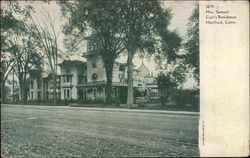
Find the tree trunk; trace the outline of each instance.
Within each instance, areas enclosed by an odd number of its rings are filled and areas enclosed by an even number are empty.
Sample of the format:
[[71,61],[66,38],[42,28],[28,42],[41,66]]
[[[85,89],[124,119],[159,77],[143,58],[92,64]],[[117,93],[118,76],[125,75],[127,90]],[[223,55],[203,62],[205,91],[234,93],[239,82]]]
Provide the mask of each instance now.
[[27,91],[28,91],[27,87],[27,83],[26,74],[24,74],[23,83],[23,99],[26,103],[27,99],[27,93],[28,95]]
[[24,90],[25,92],[23,81],[23,74],[24,73],[20,72],[18,77],[19,81],[20,91],[20,97],[21,101],[25,101],[24,94],[25,94]]
[[133,77],[132,79],[133,75],[133,63],[132,61],[133,57],[131,49],[128,52],[127,64],[128,68],[127,70],[128,80],[128,85],[127,100],[127,105],[129,109],[133,104]]
[[25,102],[27,101],[27,84],[26,80],[27,82],[26,77],[26,73],[21,72],[20,71],[19,75],[18,79],[19,77],[20,92],[21,100]]
[[106,61],[105,62],[105,66],[107,81],[107,86],[106,90],[107,96],[107,103],[111,103],[112,101],[112,82],[113,72],[114,60],[108,60]]
[[4,80],[1,76],[1,103],[5,103],[6,96],[5,93],[5,84],[6,80]]
[[56,75],[54,72],[52,76],[53,84],[53,104],[55,107],[56,103],[56,98],[57,100],[56,91],[56,85],[57,87],[56,82]]

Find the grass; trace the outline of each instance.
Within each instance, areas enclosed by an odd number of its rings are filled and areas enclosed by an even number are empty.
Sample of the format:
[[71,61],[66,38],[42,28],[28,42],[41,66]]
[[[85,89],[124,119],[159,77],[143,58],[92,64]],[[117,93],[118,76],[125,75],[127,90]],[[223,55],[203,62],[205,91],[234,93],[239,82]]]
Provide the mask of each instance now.
[[140,113],[136,113],[111,111],[101,111],[77,109],[73,108],[65,109],[49,107],[24,106],[6,106],[2,107],[1,124],[1,151],[2,157],[188,157],[199,156],[198,137],[198,125],[199,121],[198,116],[176,115]]

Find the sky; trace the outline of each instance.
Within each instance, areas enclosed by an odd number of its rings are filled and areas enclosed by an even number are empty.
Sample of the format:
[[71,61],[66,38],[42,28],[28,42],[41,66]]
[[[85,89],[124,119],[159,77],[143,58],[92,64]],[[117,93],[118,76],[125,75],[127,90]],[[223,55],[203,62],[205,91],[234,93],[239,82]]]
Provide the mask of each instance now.
[[[194,6],[195,1],[162,1],[164,7],[172,10],[172,18],[169,26],[169,30],[174,31],[174,30],[179,34],[181,38],[185,40],[186,39],[187,27],[188,19],[191,15],[195,5]],[[39,1],[33,1],[32,4],[36,11],[34,15],[36,21],[40,24],[46,23],[48,21],[47,16],[47,11],[51,16],[54,21],[55,19],[55,27],[56,29],[59,33],[59,48],[64,51],[65,50],[64,46],[63,41],[64,36],[62,32],[62,26],[64,22],[65,19],[60,19],[59,14],[60,16],[60,10],[59,6],[54,2],[56,1],[52,1],[49,5],[43,2]],[[157,73],[156,66],[152,59],[150,60],[145,58],[143,59],[138,58],[140,57],[134,57],[133,62],[138,68],[141,64],[143,60],[144,64],[151,70],[152,70],[156,73]],[[195,84],[194,80],[190,77],[185,84],[184,82],[184,88],[192,88]],[[82,53],[68,57],[72,60],[85,60],[85,59],[81,57]],[[117,61],[126,63],[126,57],[124,56],[120,58]]]

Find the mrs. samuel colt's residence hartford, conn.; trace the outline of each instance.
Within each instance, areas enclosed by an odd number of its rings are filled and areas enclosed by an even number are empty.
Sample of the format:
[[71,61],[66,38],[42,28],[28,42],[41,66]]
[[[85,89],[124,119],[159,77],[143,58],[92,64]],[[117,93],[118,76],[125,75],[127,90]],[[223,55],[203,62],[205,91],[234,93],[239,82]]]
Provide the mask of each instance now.
[[[87,60],[86,62],[78,60],[65,60],[59,64],[61,73],[57,78],[57,99],[62,100],[76,100],[84,102],[85,101],[105,101],[106,97],[106,88],[107,82],[105,69],[103,59],[99,56],[95,57],[90,54],[85,54],[84,56]],[[145,96],[151,99],[158,99],[159,96],[156,82],[152,71],[149,70],[142,61],[141,67],[134,69],[133,76],[133,81],[134,93],[138,96]],[[31,100],[49,100],[53,98],[53,91],[52,74],[47,75],[42,77],[37,76],[32,76],[32,72],[30,76],[29,92],[28,99]],[[121,101],[122,102],[126,102],[127,94],[127,69],[126,64],[117,62],[115,62],[113,71],[112,86],[112,97]]]

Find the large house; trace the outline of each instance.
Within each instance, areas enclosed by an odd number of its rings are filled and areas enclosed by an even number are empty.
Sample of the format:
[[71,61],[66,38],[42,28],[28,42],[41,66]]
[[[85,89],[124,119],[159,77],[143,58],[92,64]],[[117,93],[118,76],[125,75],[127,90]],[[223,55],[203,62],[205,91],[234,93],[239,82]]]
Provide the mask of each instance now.
[[[57,87],[56,91],[57,95],[57,99],[66,100],[76,100],[84,102],[87,101],[105,101],[107,97],[106,90],[107,83],[106,72],[103,61],[101,56],[93,56],[87,53],[84,57],[88,60],[86,62],[77,60],[65,60],[59,64],[60,68],[60,74],[57,79]],[[158,98],[158,90],[152,73],[142,62],[141,66],[133,71],[134,76],[133,81],[133,87],[141,93],[141,96],[147,96],[151,98]],[[36,76],[31,76],[30,80],[29,91],[29,100],[37,100],[41,99],[48,100],[53,99],[53,89],[52,74],[47,75],[49,76],[43,77]],[[126,102],[127,90],[127,69],[126,64],[117,62],[115,61],[113,70],[112,87],[112,98],[118,99],[122,102]]]
[[[65,60],[60,64],[61,74],[61,99],[70,99],[86,101],[95,100],[99,100],[103,101],[107,98],[106,91],[107,80],[106,77],[106,72],[104,66],[104,62],[100,56],[96,57],[90,55],[86,55],[87,60],[86,62],[75,60]],[[126,85],[125,77],[126,73],[125,64],[119,63],[120,62],[115,62],[113,70],[112,87],[112,97],[118,99],[126,98],[125,93],[121,93],[121,91],[125,91]]]

